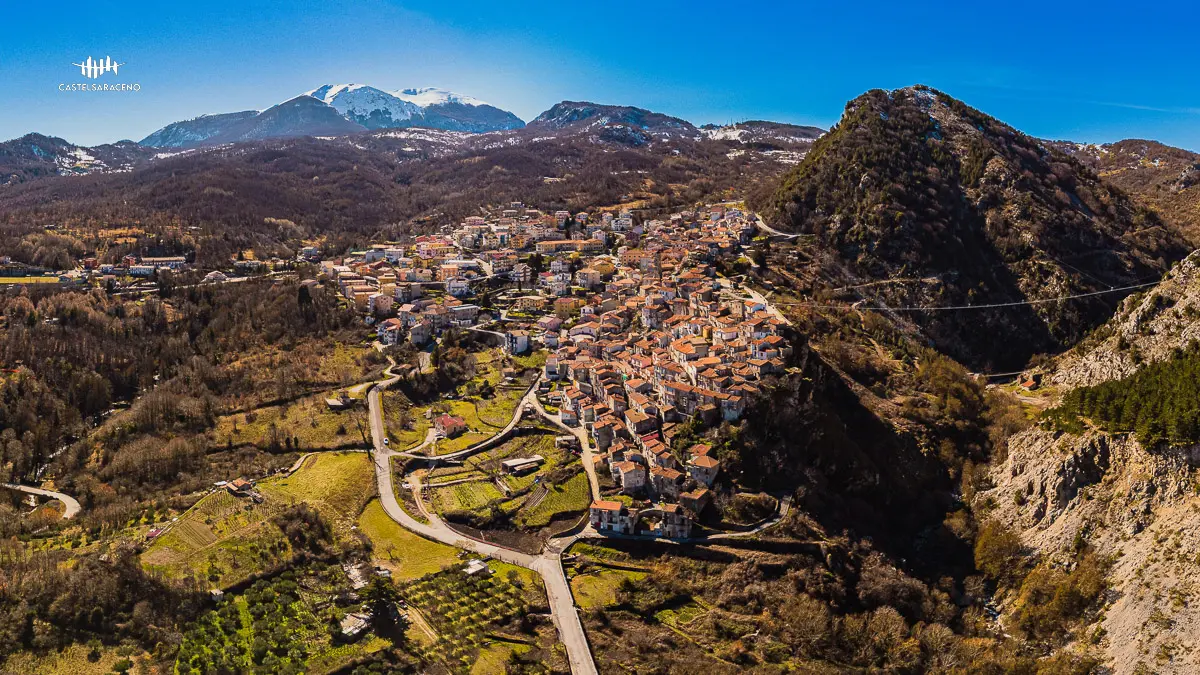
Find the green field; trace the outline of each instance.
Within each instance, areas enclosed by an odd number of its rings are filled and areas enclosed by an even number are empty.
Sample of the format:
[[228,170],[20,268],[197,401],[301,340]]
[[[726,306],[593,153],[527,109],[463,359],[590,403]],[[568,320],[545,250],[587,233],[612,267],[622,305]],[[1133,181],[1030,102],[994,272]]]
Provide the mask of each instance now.
[[516,366],[520,368],[531,369],[542,369],[545,365],[549,352],[546,350],[538,350],[526,355],[510,357]]
[[365,445],[369,443],[370,430],[366,406],[361,403],[354,409],[339,412],[331,410],[325,402],[325,398],[335,398],[342,390],[331,390],[302,398],[287,404],[261,407],[249,412],[222,416],[218,419],[215,427],[209,434],[214,444],[235,446],[249,444],[262,448],[277,447],[291,449],[294,442],[297,450],[326,449]]
[[224,491],[218,491],[206,496],[191,509],[180,516],[175,525],[155,540],[140,558],[144,566],[172,578],[194,577],[215,587],[224,587],[244,579],[260,569],[267,568],[291,558],[291,550],[286,538],[269,520],[282,510],[282,505],[274,502],[255,504],[247,499],[236,498]]
[[265,499],[261,504],[218,490],[206,496],[181,516],[169,530],[154,541],[140,558],[144,566],[172,578],[195,577],[214,587],[226,587],[262,570],[290,559],[292,548],[271,520],[290,504],[303,501],[317,509],[331,524],[339,541],[346,541],[361,509],[374,494],[374,476],[370,457],[364,453],[325,453],[311,456],[296,473],[289,477],[267,479],[256,486]]
[[495,485],[488,481],[476,481],[445,487],[431,489],[432,501],[437,512],[444,513],[459,511],[475,511],[481,509],[493,500],[500,499],[504,496]]
[[265,481],[260,487],[264,494],[292,502],[304,501],[315,507],[330,520],[336,529],[348,531],[365,505],[376,493],[375,475],[372,461],[368,453],[324,453],[313,455],[306,459],[304,465],[292,476]]
[[401,581],[413,580],[434,573],[459,562],[457,549],[434,541],[428,540],[405,529],[387,516],[378,500],[371,500],[358,519],[360,530],[373,542],[375,562],[392,571],[394,579]]
[[617,602],[617,591],[621,583],[626,579],[637,581],[647,576],[647,572],[640,572],[596,566],[592,566],[588,571],[573,577],[570,582],[573,595],[578,606],[582,609],[591,609],[611,606]]
[[561,485],[552,486],[544,499],[534,507],[529,509],[522,508],[516,519],[519,525],[531,528],[544,527],[557,517],[568,516],[581,513],[588,508],[591,501],[591,495],[587,475],[581,471]]
[[531,607],[547,607],[548,603],[543,580],[537,572],[515,565],[496,560],[491,560],[489,565],[496,575],[501,577],[518,586],[523,590],[525,600]]
[[524,654],[531,650],[531,646],[523,643],[504,641],[491,641],[485,648],[481,649],[470,671],[470,675],[505,675],[509,672],[508,665],[508,660],[513,653]]
[[677,628],[686,626],[707,613],[708,609],[693,600],[669,609],[662,609],[654,614],[655,619],[659,622]]
[[493,391],[494,395],[487,399],[479,399],[475,401],[476,417],[483,423],[498,429],[502,429],[510,422],[518,404],[526,391],[524,386],[511,386],[505,385],[496,387]]

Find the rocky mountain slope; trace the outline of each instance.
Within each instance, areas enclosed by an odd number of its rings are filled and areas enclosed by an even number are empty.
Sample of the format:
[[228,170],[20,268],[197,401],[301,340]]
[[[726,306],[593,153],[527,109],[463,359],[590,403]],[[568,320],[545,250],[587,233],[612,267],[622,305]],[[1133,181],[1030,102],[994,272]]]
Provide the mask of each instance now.
[[1130,139],[1102,145],[1057,142],[1056,147],[1075,157],[1098,173],[1104,180],[1122,189],[1138,200],[1155,209],[1169,223],[1178,227],[1192,245],[1200,245],[1200,154],[1148,140]]
[[1200,338],[1200,252],[1195,252],[1176,265],[1161,283],[1125,300],[1117,313],[1107,324],[1062,356],[1052,376],[1053,383],[1065,387],[1088,386],[1131,375],[1145,364],[1161,361]]
[[[1184,240],[1161,222],[1155,214],[1105,182],[1082,163],[942,93],[921,86],[891,91],[873,90],[850,102],[839,125],[815,142],[804,161],[785,177],[778,189],[755,204],[779,228],[815,235],[821,245],[835,252],[845,270],[864,287],[858,293],[871,305],[904,309],[941,349],[974,368],[1020,368],[1032,354],[1062,350],[1109,317],[1122,294],[1094,295],[1058,302],[1051,299],[1106,291],[1155,279],[1190,250]],[[1005,305],[991,310],[939,311],[935,308],[983,304]],[[934,308],[920,313],[904,308]]]
[[689,122],[675,117],[635,107],[598,104],[589,102],[563,101],[553,106],[529,123],[529,129],[538,133],[569,131],[590,133],[603,140],[612,140],[633,145],[645,144],[656,138],[683,138],[698,139],[701,135],[699,130]]
[[1080,635],[1090,635],[1114,673],[1191,673],[1200,668],[1200,606],[1194,600],[1200,560],[1194,553],[1200,545],[1199,447],[1188,421],[1196,406],[1190,385],[1200,338],[1200,255],[1197,251],[1178,263],[1160,284],[1126,299],[1113,318],[1052,364],[1042,381],[1049,384],[1044,395],[1053,406],[1044,423],[1009,439],[1007,455],[990,470],[991,488],[977,496],[976,505],[1019,535],[1023,544],[1044,558],[1069,567],[1071,552],[1085,547],[1113,561],[1105,608]]
[[221,134],[234,125],[258,116],[261,111],[252,110],[239,112],[210,115],[203,115],[199,117],[174,123],[156,131],[140,141],[139,145],[157,148],[182,148],[200,145],[212,138]]
[[1147,449],[1130,436],[1088,432],[1082,435],[1064,434],[1035,428],[1010,439],[1008,457],[990,472],[994,487],[979,496],[980,503],[992,505],[988,517],[1006,524],[1032,551],[1061,565],[1070,565],[1071,552],[1085,546],[1114,561],[1108,576],[1107,603],[1094,624],[1078,632],[1092,641],[1116,675],[1140,673],[1193,673],[1200,667],[1200,606],[1193,600],[1200,563],[1194,552],[1200,547],[1200,498],[1196,494],[1195,468],[1200,457],[1197,447]]
[[63,139],[32,133],[0,144],[0,186],[12,185],[33,179],[52,176],[74,176],[113,171],[128,171],[136,164],[153,155],[152,151],[130,141],[124,141],[92,147],[77,146]]

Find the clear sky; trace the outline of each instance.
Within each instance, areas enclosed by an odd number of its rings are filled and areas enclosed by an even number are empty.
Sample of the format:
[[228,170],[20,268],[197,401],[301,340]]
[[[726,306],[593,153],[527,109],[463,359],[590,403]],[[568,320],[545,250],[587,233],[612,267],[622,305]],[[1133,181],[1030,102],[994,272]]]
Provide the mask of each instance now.
[[[1035,136],[1098,142],[1141,136],[1200,151],[1200,75],[1196,55],[1198,8],[1185,2],[1040,1],[919,3],[893,0],[846,2],[710,2],[630,2],[385,0],[140,2],[0,0],[0,75],[6,101],[0,105],[0,140],[35,131],[89,145],[127,138],[137,140],[165,124],[203,114],[265,108],[325,83],[361,82],[387,90],[434,85],[486,100],[527,120],[562,99],[636,105],[701,123],[761,119],[828,126],[837,121],[846,101],[868,89],[928,83]],[[92,55],[125,63],[117,77],[108,74],[95,82],[139,83],[139,92],[62,92],[58,84],[85,81],[71,64]]]

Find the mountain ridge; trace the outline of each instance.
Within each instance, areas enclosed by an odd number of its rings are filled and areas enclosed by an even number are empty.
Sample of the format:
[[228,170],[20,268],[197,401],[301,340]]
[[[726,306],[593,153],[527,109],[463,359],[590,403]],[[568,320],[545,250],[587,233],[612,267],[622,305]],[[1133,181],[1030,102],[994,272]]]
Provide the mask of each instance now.
[[[864,298],[884,306],[912,307],[1005,304],[1013,306],[988,311],[911,313],[913,320],[947,353],[972,367],[1005,370],[1020,368],[1035,353],[1061,351],[1111,315],[1121,295],[1096,295],[1058,303],[1048,299],[1109,290],[1157,278],[1190,250],[1185,241],[1152,212],[1066,154],[936,90],[917,86],[892,91],[872,90],[849,102],[840,123],[815,142],[804,161],[789,173],[773,193],[757,198],[755,206],[778,228],[808,234],[833,253],[852,277],[875,284]],[[999,345],[991,337],[997,333],[1018,336]]]
[[[353,133],[369,129],[421,127],[476,133],[522,128],[525,124],[516,115],[474,98],[431,87],[388,91],[361,84],[326,84],[262,111],[246,111],[203,116],[170,124],[148,135],[141,143],[152,147],[186,149],[215,143],[297,136],[311,136]],[[298,100],[307,97],[328,107],[352,126],[337,123],[328,113],[320,112],[310,104]],[[280,123],[279,115],[287,116],[291,122]]]

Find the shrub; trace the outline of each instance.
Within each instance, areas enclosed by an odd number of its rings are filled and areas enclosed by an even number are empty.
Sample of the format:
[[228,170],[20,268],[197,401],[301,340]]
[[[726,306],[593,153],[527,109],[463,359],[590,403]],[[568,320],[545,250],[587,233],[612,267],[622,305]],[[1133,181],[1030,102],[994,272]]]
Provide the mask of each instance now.
[[989,520],[980,529],[976,542],[974,552],[976,568],[993,581],[1013,580],[1024,564],[1024,550],[1019,537],[997,521]]

